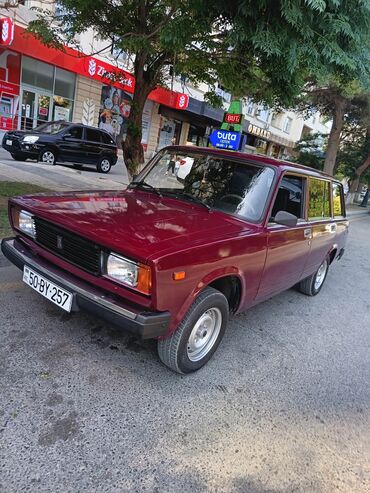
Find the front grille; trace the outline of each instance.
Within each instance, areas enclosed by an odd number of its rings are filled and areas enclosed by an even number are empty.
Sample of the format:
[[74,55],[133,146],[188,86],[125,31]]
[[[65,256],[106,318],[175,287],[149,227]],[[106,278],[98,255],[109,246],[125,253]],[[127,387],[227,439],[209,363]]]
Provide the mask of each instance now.
[[80,236],[52,224],[47,221],[35,217],[36,242],[63,259],[80,268],[92,274],[97,275],[101,273],[101,248],[96,244]]

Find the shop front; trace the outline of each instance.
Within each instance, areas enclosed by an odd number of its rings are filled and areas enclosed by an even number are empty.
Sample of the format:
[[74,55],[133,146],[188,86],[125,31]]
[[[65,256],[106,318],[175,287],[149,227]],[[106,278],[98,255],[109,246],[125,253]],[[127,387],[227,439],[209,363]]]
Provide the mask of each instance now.
[[[44,122],[55,120],[75,121],[103,128],[113,136],[120,147],[127,131],[127,124],[136,80],[131,74],[97,58],[84,55],[68,47],[61,51],[43,45],[19,26],[15,25],[11,46],[0,46],[0,122],[1,130],[18,129],[31,129]],[[151,122],[160,105],[180,112],[188,106],[188,96],[159,87],[150,94],[144,109],[142,130],[143,136],[142,143],[145,151],[150,140]],[[170,125],[164,126],[162,142],[167,141],[165,137]]]

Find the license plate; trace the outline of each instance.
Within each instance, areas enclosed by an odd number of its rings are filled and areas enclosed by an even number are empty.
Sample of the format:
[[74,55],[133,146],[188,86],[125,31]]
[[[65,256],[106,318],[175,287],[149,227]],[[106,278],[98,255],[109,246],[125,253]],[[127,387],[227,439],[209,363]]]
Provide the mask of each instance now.
[[13,140],[6,140],[6,145],[7,145],[11,146],[13,142],[11,141]]
[[70,312],[72,307],[73,295],[67,291],[45,278],[38,273],[34,271],[27,266],[24,266],[23,279],[24,282],[40,294],[57,305],[58,306],[68,312]]

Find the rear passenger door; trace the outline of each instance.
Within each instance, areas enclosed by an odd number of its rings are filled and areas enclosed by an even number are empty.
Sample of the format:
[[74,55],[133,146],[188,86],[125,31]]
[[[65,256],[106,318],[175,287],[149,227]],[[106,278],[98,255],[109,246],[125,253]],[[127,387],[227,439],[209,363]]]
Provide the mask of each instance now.
[[308,221],[311,229],[312,243],[310,252],[303,276],[303,278],[307,277],[316,271],[332,248],[335,243],[337,228],[336,222],[332,220],[331,205],[331,182],[325,179],[309,177],[308,182],[308,203],[307,207],[308,213]]
[[85,128],[85,146],[87,158],[87,162],[93,164],[97,164],[98,161],[101,155],[102,149],[101,133],[99,129],[89,128]]
[[[305,205],[307,178],[298,174],[287,174],[283,176],[273,204],[267,229],[267,254],[265,266],[257,298],[260,300],[265,299],[296,284],[304,271],[311,247],[311,231],[307,222],[305,211]],[[290,227],[274,223],[274,217],[280,211],[286,211],[298,217],[298,222],[296,226]]]

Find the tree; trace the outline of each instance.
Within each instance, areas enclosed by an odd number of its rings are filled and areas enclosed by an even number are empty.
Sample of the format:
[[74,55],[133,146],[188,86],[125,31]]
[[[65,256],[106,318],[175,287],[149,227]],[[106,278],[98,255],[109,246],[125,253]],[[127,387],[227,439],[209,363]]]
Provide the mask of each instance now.
[[296,162],[319,170],[323,169],[325,158],[325,153],[323,150],[327,143],[327,136],[319,133],[314,134],[308,133],[302,137],[300,141],[296,145],[294,150],[297,154]]
[[184,74],[194,83],[205,82],[212,88],[218,80],[235,95],[248,96],[271,105],[289,105],[300,92],[307,80],[318,81],[332,73],[339,73],[344,77],[367,72],[362,53],[368,26],[368,2],[356,1],[346,2],[338,0],[249,0],[230,2],[220,0],[102,0],[59,0],[64,9],[59,11],[58,17],[48,12],[40,12],[39,19],[30,23],[28,30],[46,44],[62,48],[64,41],[73,42],[74,36],[92,27],[101,39],[113,38],[117,48],[133,55],[136,82],[126,139],[123,146],[125,162],[132,174],[143,161],[141,144],[141,117],[146,98],[156,86],[166,84],[169,65],[176,74]]

